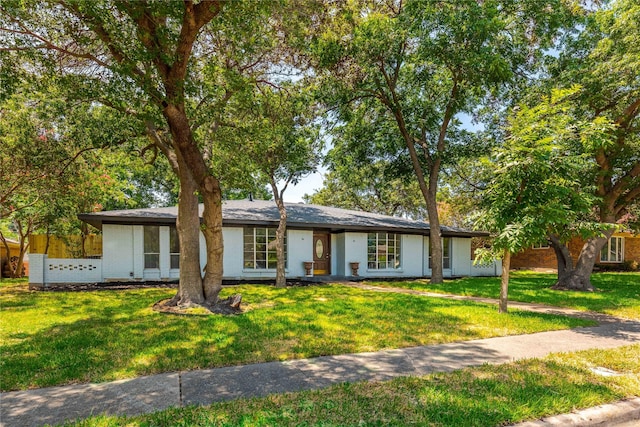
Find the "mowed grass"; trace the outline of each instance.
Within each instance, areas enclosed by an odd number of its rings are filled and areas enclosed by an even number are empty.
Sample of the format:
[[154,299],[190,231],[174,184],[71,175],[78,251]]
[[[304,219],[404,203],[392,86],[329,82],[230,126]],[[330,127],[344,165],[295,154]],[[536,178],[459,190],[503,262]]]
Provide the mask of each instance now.
[[[528,271],[512,272],[509,284],[509,299],[513,301],[529,302],[603,313],[623,318],[640,320],[640,273],[596,273],[592,275],[592,284],[599,289],[594,292],[558,291],[550,289],[557,279],[557,274],[545,274]],[[371,284],[389,287],[399,287],[432,292],[492,298],[498,298],[500,290],[500,278],[468,277],[455,280],[446,280],[443,284],[437,285],[430,284],[428,279],[415,281],[397,282],[372,281]]]
[[[593,350],[574,353],[553,355],[541,360],[529,360],[497,366],[486,366],[421,377],[405,377],[386,382],[345,384],[317,391],[284,394],[249,400],[244,399],[202,407],[176,408],[138,417],[127,418],[113,417],[95,417],[72,425],[87,427],[132,426],[329,426],[395,426],[418,425],[441,426],[499,426],[566,412],[640,395],[640,344],[608,350]],[[620,375],[605,377],[598,375],[591,370],[596,367],[602,367],[616,371]]]
[[568,328],[593,324],[584,320],[516,311],[505,315],[498,314],[495,306],[398,294],[378,293],[336,285],[284,288],[247,285],[225,288],[221,297],[241,292],[247,311],[239,316],[199,315],[185,316],[156,313],[150,308],[156,301],[171,297],[175,289],[143,289],[119,291],[63,292],[30,292],[25,283],[1,285],[0,290],[0,360],[1,388],[5,391],[83,382],[99,382],[169,371],[186,370],[406,347]]

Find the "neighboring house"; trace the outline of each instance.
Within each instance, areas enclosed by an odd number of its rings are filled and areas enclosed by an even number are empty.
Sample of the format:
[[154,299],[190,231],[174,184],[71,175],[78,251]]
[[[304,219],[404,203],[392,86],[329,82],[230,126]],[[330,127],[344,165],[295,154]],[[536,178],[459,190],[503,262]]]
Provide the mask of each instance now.
[[[0,277],[8,277],[10,271],[8,263],[11,262],[16,263],[18,257],[20,253],[20,243],[14,240],[6,239],[6,243],[9,248],[9,254],[4,243],[1,239],[0,242]],[[24,274],[28,275],[29,264],[29,260],[27,254],[23,261],[23,266]]]
[[[430,227],[425,222],[362,212],[305,204],[287,204],[286,273],[288,278],[319,276],[338,278],[355,276],[351,263],[358,263],[357,276],[379,278],[428,277],[431,272],[428,246]],[[179,278],[179,247],[175,225],[177,207],[97,212],[79,215],[80,219],[103,231],[103,251],[101,260],[52,260],[43,255],[31,255],[31,285],[85,281],[171,280]],[[275,235],[279,214],[274,201],[225,201],[223,205],[224,278],[228,280],[271,279],[275,277],[276,262]],[[460,229],[442,227],[445,276],[498,275],[500,265],[474,266],[471,257],[471,237],[487,235]],[[200,257],[201,265],[206,265],[206,252],[201,250]],[[309,271],[305,271],[305,262],[314,264]],[[205,247],[204,238],[201,234],[201,248]],[[78,277],[68,280],[76,272]]]
[[[615,233],[602,250],[596,262],[606,268],[607,267],[631,268],[640,264],[640,236],[629,233]],[[512,257],[511,262],[512,269],[557,269],[557,260],[553,249],[546,243],[527,249]],[[584,243],[582,239],[575,238],[570,241],[568,246],[574,262],[577,262],[579,255]]]

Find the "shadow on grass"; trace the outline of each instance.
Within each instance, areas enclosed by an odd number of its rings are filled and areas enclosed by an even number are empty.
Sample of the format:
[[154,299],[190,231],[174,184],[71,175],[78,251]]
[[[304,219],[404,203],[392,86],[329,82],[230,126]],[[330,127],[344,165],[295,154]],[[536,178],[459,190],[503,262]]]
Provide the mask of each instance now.
[[[598,312],[640,320],[640,273],[596,273],[592,275],[592,283],[599,290],[594,292],[559,291],[550,289],[556,281],[557,276],[553,274],[536,273],[527,271],[512,272],[509,287],[509,297],[510,301],[528,302]],[[469,277],[455,280],[448,280],[444,283],[436,285],[430,284],[428,280],[409,282],[371,282],[379,285],[405,287],[418,290],[497,299],[500,291],[500,278],[480,277]]]
[[186,317],[160,314],[150,310],[153,303],[172,294],[171,290],[100,291],[81,293],[29,293],[25,297],[29,304],[24,304],[18,295],[4,298],[2,314],[4,322],[30,321],[28,328],[10,327],[0,349],[3,375],[2,390],[11,390],[76,383],[107,381],[157,373],[372,351],[482,338],[489,336],[524,333],[537,321],[540,329],[570,327],[570,323],[531,313],[501,317],[489,306],[404,295],[381,294],[336,286],[320,286],[280,289],[271,287],[244,285],[238,288],[225,288],[225,293],[240,293],[253,309],[239,316]]

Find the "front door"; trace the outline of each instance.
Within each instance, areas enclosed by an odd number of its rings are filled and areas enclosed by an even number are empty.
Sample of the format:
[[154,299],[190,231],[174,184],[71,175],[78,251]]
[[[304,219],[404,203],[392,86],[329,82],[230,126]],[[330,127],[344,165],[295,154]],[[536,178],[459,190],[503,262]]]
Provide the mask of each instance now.
[[313,257],[314,263],[314,275],[329,275],[330,273],[331,260],[330,255],[330,233],[314,233],[313,240],[313,249],[314,253]]

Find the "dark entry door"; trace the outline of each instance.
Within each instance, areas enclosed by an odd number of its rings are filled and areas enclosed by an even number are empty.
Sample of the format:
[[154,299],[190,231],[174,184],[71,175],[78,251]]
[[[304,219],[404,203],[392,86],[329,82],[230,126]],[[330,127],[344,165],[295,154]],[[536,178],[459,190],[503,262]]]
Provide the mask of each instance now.
[[313,239],[314,263],[314,275],[329,275],[330,273],[331,260],[330,255],[330,233],[314,233]]

